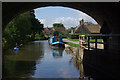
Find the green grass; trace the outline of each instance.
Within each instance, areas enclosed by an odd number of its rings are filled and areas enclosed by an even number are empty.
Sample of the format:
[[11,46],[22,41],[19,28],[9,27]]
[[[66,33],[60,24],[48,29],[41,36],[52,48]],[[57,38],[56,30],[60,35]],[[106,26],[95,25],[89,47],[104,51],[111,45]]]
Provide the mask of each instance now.
[[64,42],[64,43],[74,47],[79,47],[79,44],[76,44],[68,42]]
[[[104,40],[102,39],[97,39],[97,42],[102,42]],[[89,40],[95,42],[95,39],[94,39]]]
[[[102,42],[104,40],[102,39],[97,39],[97,42]],[[70,39],[68,40],[75,41],[79,41],[79,39]],[[95,39],[94,39],[89,40],[95,42]]]
[[[64,43],[74,47],[79,47],[79,44],[76,44],[68,42],[64,42]],[[102,39],[97,39],[97,42],[102,42],[104,40]],[[68,40],[75,41],[79,41],[79,39],[70,39]],[[95,39],[91,39],[90,41],[95,42]],[[87,44],[82,44],[85,46],[89,43],[85,43]],[[92,44],[92,43],[91,42],[91,44]]]
[[79,39],[70,39],[68,40],[75,41],[79,41]]

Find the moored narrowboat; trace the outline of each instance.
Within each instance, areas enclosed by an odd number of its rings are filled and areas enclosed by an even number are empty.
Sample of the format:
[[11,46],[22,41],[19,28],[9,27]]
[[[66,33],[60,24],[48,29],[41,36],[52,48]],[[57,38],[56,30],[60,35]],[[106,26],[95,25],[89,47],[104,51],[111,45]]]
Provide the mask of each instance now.
[[65,46],[63,42],[62,37],[58,36],[52,36],[54,37],[50,37],[48,41],[50,46],[50,47],[55,48],[64,48]]

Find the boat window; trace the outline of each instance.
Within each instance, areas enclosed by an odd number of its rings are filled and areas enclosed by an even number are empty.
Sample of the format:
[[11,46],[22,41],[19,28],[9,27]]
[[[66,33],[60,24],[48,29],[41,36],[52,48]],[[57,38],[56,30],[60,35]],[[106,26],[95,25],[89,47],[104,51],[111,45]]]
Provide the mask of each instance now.
[[60,41],[60,38],[56,38],[55,41],[58,42]]

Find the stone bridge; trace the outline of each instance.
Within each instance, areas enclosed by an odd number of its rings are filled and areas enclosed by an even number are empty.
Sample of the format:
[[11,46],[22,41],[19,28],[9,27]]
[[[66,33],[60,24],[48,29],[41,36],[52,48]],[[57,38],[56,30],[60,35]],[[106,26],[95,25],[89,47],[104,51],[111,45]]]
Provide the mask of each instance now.
[[[87,14],[96,20],[98,24],[100,24],[102,26],[105,20],[108,25],[109,29],[111,30],[111,34],[120,34],[120,21],[119,23],[120,14],[119,9],[120,11],[120,6],[119,2],[117,3],[118,2],[109,3],[105,3],[99,2],[101,3],[96,3],[90,2],[92,3],[84,2],[23,2],[25,3],[21,2],[3,2],[2,5],[2,31],[4,31],[6,25],[14,18],[18,15],[29,10],[31,10],[37,8],[51,6],[60,6],[72,8],[79,10]],[[119,50],[120,42],[120,36],[115,36],[117,37],[111,37],[109,41],[109,46],[108,51],[109,49],[111,53],[112,52],[113,56],[115,53],[119,53],[115,56],[119,55],[120,48]],[[104,58],[106,59],[108,57],[110,57],[108,56],[106,57]],[[116,59],[118,59],[117,61],[119,62],[119,58]],[[97,60],[100,61],[102,60]],[[102,57],[101,59],[103,59]],[[94,61],[96,61],[95,59]],[[1,68],[0,70],[1,72]]]

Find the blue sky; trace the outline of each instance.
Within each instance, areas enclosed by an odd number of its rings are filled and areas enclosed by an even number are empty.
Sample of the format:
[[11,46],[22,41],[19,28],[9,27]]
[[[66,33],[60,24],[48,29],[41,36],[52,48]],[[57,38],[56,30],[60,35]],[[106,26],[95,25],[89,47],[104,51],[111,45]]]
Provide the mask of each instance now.
[[63,23],[66,28],[75,27],[78,25],[79,25],[79,21],[82,19],[83,19],[88,22],[93,22],[91,23],[97,24],[97,22],[92,18],[86,14],[82,12],[75,9],[70,8],[66,7],[54,6],[55,7],[49,6],[50,7],[45,7],[33,9],[35,10],[35,15],[38,20],[45,25],[43,26],[45,27],[49,26],[47,27],[53,27],[51,26],[55,23]]

